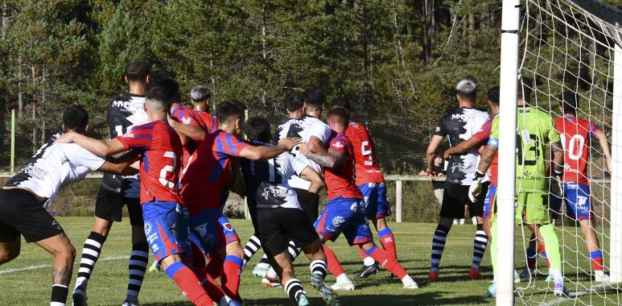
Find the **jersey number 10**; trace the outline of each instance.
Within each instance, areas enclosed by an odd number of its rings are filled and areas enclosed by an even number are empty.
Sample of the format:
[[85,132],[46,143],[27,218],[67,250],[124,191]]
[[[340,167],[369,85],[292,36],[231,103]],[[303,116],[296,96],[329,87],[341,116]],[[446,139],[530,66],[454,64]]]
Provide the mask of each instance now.
[[571,137],[567,143],[566,140],[566,136],[562,134],[561,136],[563,149],[565,153],[567,151],[568,157],[572,160],[577,161],[581,159],[583,154],[585,143],[585,139],[581,134],[576,134]]

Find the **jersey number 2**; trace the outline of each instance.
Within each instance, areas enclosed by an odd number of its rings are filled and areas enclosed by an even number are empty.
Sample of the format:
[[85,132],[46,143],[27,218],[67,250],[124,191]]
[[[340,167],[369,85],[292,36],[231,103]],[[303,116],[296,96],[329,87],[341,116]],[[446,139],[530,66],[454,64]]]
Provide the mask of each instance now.
[[167,165],[162,168],[160,172],[160,176],[159,181],[162,185],[168,188],[172,189],[175,187],[175,183],[170,181],[168,177],[170,173],[171,175],[175,171],[176,165],[176,154],[171,151],[167,151],[164,153],[164,157],[172,159],[172,165]]

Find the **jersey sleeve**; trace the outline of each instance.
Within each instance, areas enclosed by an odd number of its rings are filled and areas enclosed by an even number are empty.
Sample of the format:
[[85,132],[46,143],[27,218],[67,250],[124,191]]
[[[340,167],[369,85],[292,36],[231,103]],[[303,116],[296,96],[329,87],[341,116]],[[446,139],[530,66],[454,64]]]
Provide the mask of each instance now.
[[553,119],[550,115],[548,118],[548,127],[549,131],[547,136],[548,138],[548,142],[549,144],[556,143],[561,141],[561,139],[560,135],[556,129],[555,130]]
[[126,150],[127,149],[148,150],[151,144],[153,137],[152,133],[153,129],[151,124],[147,126],[139,126],[134,128],[128,133],[124,135],[116,137],[115,139],[122,143]]
[[330,145],[330,150],[336,153],[343,154],[347,154],[348,152],[348,147],[351,146],[351,145],[345,137],[341,136],[337,136],[331,140]]
[[471,139],[475,139],[476,141],[481,142],[489,138],[491,134],[492,122],[491,120],[487,120],[480,129],[480,130],[475,133],[471,138]]
[[248,146],[248,144],[239,140],[237,137],[231,134],[222,132],[218,135],[215,140],[215,151],[219,153],[231,156],[239,157],[241,152],[244,148]]
[[106,160],[102,158],[83,148],[76,144],[70,144],[65,151],[66,156],[70,163],[77,166],[81,166],[85,167],[91,171],[99,170]]
[[444,122],[445,116],[443,116],[439,121],[437,125],[434,130],[434,135],[440,136],[442,137],[446,136],[447,132],[445,128]]
[[499,135],[499,121],[498,116],[493,119],[491,127],[490,136],[487,145],[497,148],[498,147]]

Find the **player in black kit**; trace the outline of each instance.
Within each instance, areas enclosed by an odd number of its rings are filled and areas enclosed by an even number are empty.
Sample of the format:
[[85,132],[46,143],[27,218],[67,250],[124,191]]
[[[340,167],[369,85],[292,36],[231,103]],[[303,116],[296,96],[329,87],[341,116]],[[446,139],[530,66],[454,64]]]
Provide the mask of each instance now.
[[[123,207],[127,205],[132,231],[132,250],[128,265],[129,275],[126,299],[122,306],[133,306],[138,305],[138,296],[142,283],[148,260],[148,246],[146,242],[141,208],[139,202],[139,183],[138,176],[124,176],[105,174],[98,192],[95,207],[95,222],[90,233],[83,246],[73,297],[73,305],[86,305],[88,281],[99,257],[104,243],[114,221],[121,221]],[[125,134],[134,126],[147,123],[148,119],[144,109],[145,93],[150,80],[150,65],[143,62],[132,62],[127,65],[124,78],[128,85],[128,92],[113,98],[108,108],[107,119],[111,138]]]

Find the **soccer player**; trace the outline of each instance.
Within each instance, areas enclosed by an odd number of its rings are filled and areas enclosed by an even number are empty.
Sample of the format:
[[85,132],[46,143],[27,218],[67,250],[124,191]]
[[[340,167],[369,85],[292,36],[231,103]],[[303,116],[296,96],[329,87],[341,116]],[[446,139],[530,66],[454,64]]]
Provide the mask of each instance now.
[[[402,266],[393,258],[389,257],[384,250],[375,247],[365,215],[365,206],[362,194],[355,184],[354,155],[352,145],[344,133],[348,125],[348,113],[342,108],[333,108],[328,115],[328,123],[334,133],[329,140],[329,148],[327,154],[310,153],[304,145],[300,152],[310,159],[316,162],[324,168],[323,172],[327,189],[328,202],[315,223],[316,230],[323,241],[329,240],[334,241],[343,232],[349,244],[359,246],[378,263],[402,281],[404,288],[409,289],[418,289],[416,282],[410,277]],[[331,248],[324,244],[323,250],[327,259],[329,271],[336,277],[336,283],[332,286],[332,290],[354,290],[354,285],[347,276]]]
[[[378,234],[381,245],[390,258],[397,260],[395,237],[389,227],[385,218],[390,215],[390,206],[387,199],[384,178],[380,165],[376,156],[375,145],[366,126],[359,122],[350,121],[344,133],[352,145],[355,165],[355,182],[359,189],[363,195],[365,202],[366,217],[370,220],[375,227]],[[378,267],[373,258],[368,256],[362,251],[358,253],[364,258],[363,266],[359,272],[359,277],[365,278],[378,272]],[[350,116],[351,110],[350,104],[346,101],[338,103],[337,107],[344,107]]]
[[[470,210],[470,215],[477,217],[478,226],[474,238],[474,254],[469,274],[471,278],[477,278],[479,274],[479,267],[482,257],[487,245],[487,238],[482,228],[482,204],[480,200],[473,204],[468,197],[468,189],[475,177],[475,172],[479,155],[478,150],[472,150],[459,155],[452,155],[448,161],[447,176],[440,215],[440,219],[432,239],[431,265],[428,278],[431,283],[438,280],[440,263],[448,234],[452,226],[453,220],[464,218],[464,205],[468,203]],[[489,115],[485,112],[474,108],[477,88],[475,81],[468,79],[462,79],[456,86],[458,106],[448,111],[441,119],[427,148],[427,155],[428,167],[426,171],[428,175],[435,176],[432,165],[437,149],[446,136],[451,147],[468,139],[477,132],[480,127],[489,119]]]
[[[269,159],[291,149],[298,142],[288,138],[281,140],[277,146],[253,146],[240,141],[237,136],[241,131],[240,125],[244,118],[244,111],[238,103],[227,101],[217,106],[217,118],[219,122],[219,129],[212,133],[204,133],[203,138],[198,147],[190,157],[188,163],[182,173],[180,182],[183,205],[188,208],[191,236],[191,241],[213,259],[224,256],[224,290],[226,295],[237,302],[241,300],[238,293],[243,253],[239,243],[239,238],[222,213],[229,189],[233,181],[233,171],[232,166],[233,158],[240,157],[252,160]],[[188,135],[189,126],[171,120],[173,127],[181,134]],[[226,257],[221,254],[226,250]]]
[[[305,163],[288,153],[283,153],[274,159],[263,161],[242,160],[242,169],[247,182],[252,184],[248,188],[247,197],[252,198],[256,205],[256,214],[253,220],[256,232],[263,242],[264,250],[273,261],[273,265],[277,268],[279,277],[282,285],[292,302],[300,306],[310,305],[301,282],[296,278],[291,258],[288,253],[289,241],[296,241],[310,260],[311,282],[312,286],[318,290],[328,305],[333,305],[337,302],[332,290],[325,285],[324,280],[327,273],[325,257],[321,248],[321,242],[318,236],[301,207],[295,190],[288,186],[289,178],[295,174],[306,179],[310,182],[309,191],[316,193],[323,187],[323,181],[319,174],[313,170]],[[245,131],[251,143],[259,145],[264,145],[270,142],[270,124],[264,118],[256,117],[250,119],[245,126]]]
[[[139,183],[138,176],[123,176],[111,174],[104,174],[95,205],[95,220],[90,233],[84,243],[81,256],[79,269],[73,293],[73,302],[75,306],[87,305],[87,286],[112,225],[114,221],[121,222],[123,206],[127,206],[132,230],[132,249],[128,267],[129,275],[126,299],[123,305],[128,306],[138,305],[138,297],[148,260],[148,248],[144,232],[142,212],[139,201]],[[115,97],[109,105],[107,116],[107,120],[111,138],[125,134],[134,126],[146,123],[147,117],[144,108],[144,95],[150,81],[150,65],[142,62],[130,62],[126,68],[124,78],[128,85],[128,93]]]
[[[277,130],[277,139],[283,139],[287,137],[300,137],[307,147],[309,151],[316,153],[326,153],[325,145],[331,135],[331,131],[329,127],[319,119],[321,115],[325,98],[321,91],[317,90],[309,90],[304,99],[297,96],[290,97],[287,101],[286,106],[289,120],[279,126]],[[318,218],[319,200],[319,194],[310,192],[307,190],[309,182],[295,175],[290,180],[289,185],[296,190],[301,206],[311,222],[314,222]],[[271,285],[271,278],[265,278],[266,274],[273,275],[269,265],[265,255],[253,269],[253,274],[259,277],[263,277],[262,282],[267,285]],[[300,248],[292,241],[288,250],[292,258],[296,258],[300,252]],[[252,251],[255,246],[261,244],[251,237],[249,241],[253,246],[247,244],[248,258],[252,257]],[[309,160],[304,161],[317,172],[321,171],[320,166]],[[305,159],[304,156],[296,156],[300,159]]]
[[[474,149],[483,149],[487,142],[491,134],[492,122],[499,112],[499,86],[491,87],[487,94],[487,100],[490,110],[491,117],[480,129],[480,130],[467,140],[447,149],[443,154],[444,159],[448,160],[451,156],[463,154]],[[490,237],[491,216],[492,216],[490,208],[491,200],[488,196],[484,199],[483,216],[483,229],[486,235],[479,239],[488,239],[485,237]],[[485,249],[474,249],[473,257],[483,256]],[[489,191],[481,193],[488,195],[488,192],[494,193],[497,185],[489,185],[493,188],[482,188]],[[485,179],[490,182],[493,179],[488,174]],[[473,202],[481,199],[472,199]],[[479,267],[472,267],[473,270]]]
[[[66,144],[54,143],[59,135],[55,135],[52,139],[41,147],[21,170],[7,181],[0,191],[0,265],[19,257],[21,246],[21,234],[29,244],[33,242],[53,256],[53,281],[50,306],[64,306],[67,299],[75,255],[75,249],[59,224],[46,210],[51,204],[63,185],[83,179],[88,173],[96,170],[120,174],[136,173],[129,166],[130,160],[116,164],[108,162],[75,144]],[[84,133],[88,123],[88,113],[81,106],[73,105],[66,108],[63,113],[63,126],[64,132]]]
[[180,201],[177,186],[179,171],[179,162],[181,154],[181,143],[177,134],[166,122],[170,104],[163,88],[154,87],[148,90],[145,100],[144,107],[148,117],[148,123],[133,127],[127,134],[108,140],[97,140],[75,133],[66,133],[61,139],[65,142],[74,142],[88,150],[100,156],[109,156],[132,149],[140,153],[140,200],[142,207],[145,234],[152,252],[154,256],[169,278],[173,280],[188,299],[196,305],[207,305],[212,306],[213,301],[209,297],[195,274],[181,261],[180,253],[184,250],[180,250],[174,230],[177,226],[178,216],[176,209]]
[[[544,244],[550,264],[549,273],[554,283],[554,294],[560,296],[565,294],[564,282],[561,270],[561,262],[558,239],[550,219],[548,210],[547,163],[546,150],[549,145],[553,156],[554,175],[561,176],[563,156],[559,135],[553,126],[553,119],[550,115],[527,104],[525,97],[529,96],[527,86],[523,90],[520,82],[517,102],[518,107],[517,122],[517,155],[516,184],[517,194],[516,217],[518,224],[525,224],[540,243]],[[497,152],[499,140],[499,121],[497,116],[493,121],[490,138],[481,156],[475,181],[469,191],[470,197],[475,198],[480,193],[481,181],[491,164],[491,187],[486,198],[493,199],[489,209],[494,214],[494,200],[497,183]],[[491,256],[494,270],[495,264],[495,248],[496,242],[495,231],[496,221],[493,215]],[[491,296],[496,296],[494,281],[486,293]]]
[[[587,165],[590,158],[590,147],[592,138],[596,138],[605,157],[607,168],[611,173],[611,156],[607,137],[604,132],[589,120],[577,117],[577,110],[580,104],[579,96],[575,93],[570,91],[565,91],[561,97],[561,107],[563,115],[555,119],[555,128],[561,136],[564,153],[564,170],[562,178],[564,200],[566,204],[568,215],[579,222],[593,270],[596,282],[607,282],[608,278],[603,269],[603,257],[597,237],[591,225],[591,194],[587,169]],[[551,203],[552,206],[560,207],[561,203]],[[552,200],[562,201],[559,197],[552,197]]]

